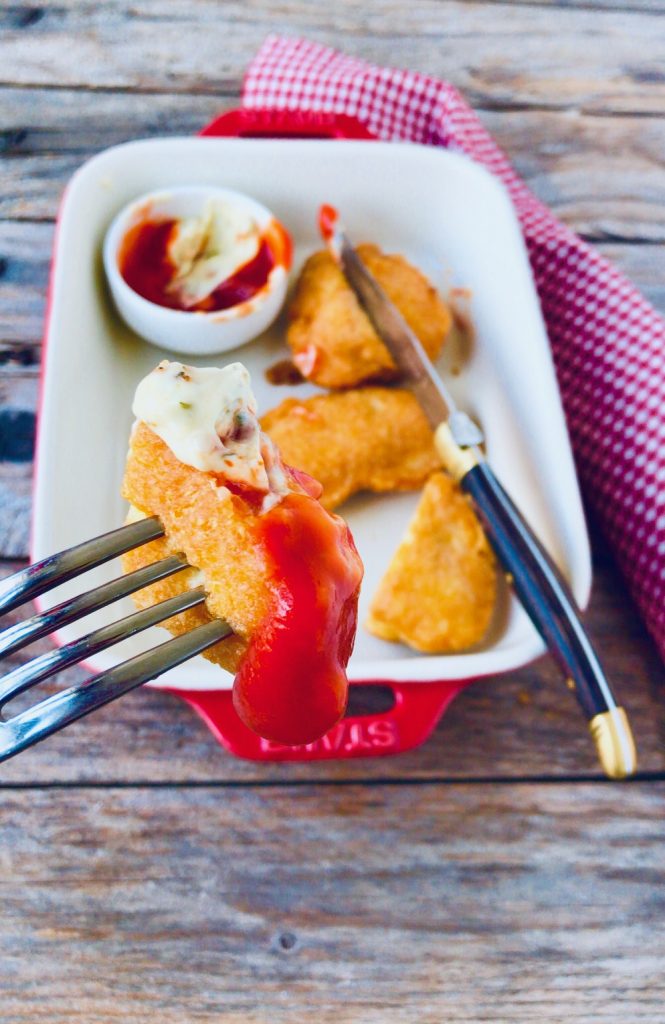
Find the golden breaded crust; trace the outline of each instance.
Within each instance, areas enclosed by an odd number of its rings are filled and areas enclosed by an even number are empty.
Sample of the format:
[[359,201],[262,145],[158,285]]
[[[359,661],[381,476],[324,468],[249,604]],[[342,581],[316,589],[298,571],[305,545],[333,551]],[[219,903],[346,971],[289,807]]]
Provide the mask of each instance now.
[[[329,253],[325,250],[312,255],[304,264],[288,312],[287,341],[294,354],[294,359],[303,375],[323,387],[345,388],[369,381],[387,381],[395,378],[395,366],[389,353],[377,335],[340,270]],[[428,279],[402,256],[383,254],[375,244],[358,245],[357,252],[403,315],[433,360],[438,356],[451,325],[451,314]]]
[[442,472],[437,472],[428,481],[414,516],[372,601],[366,626],[371,633],[385,640],[402,642],[419,651],[432,654],[461,651],[480,641],[487,630],[495,604],[497,580],[494,557],[475,513],[457,483]]
[[[232,671],[236,671],[239,658],[246,648],[246,642],[270,609],[271,592],[266,579],[264,554],[254,535],[254,516],[244,501],[216,487],[214,478],[177,460],[165,443],[144,424],[138,423],[131,439],[122,491],[123,495],[140,513],[159,516],[165,528],[166,536],[127,553],[123,558],[123,569],[128,572],[174,552],[184,552],[189,563],[206,571],[207,604],[211,615],[228,621],[237,635],[221,642],[206,653],[206,657]],[[142,590],[134,597],[138,607],[146,607],[195,586],[192,570],[188,570]],[[211,619],[202,606],[175,617],[165,624],[175,635]]]
[[367,387],[311,397],[303,400],[288,398],[262,418],[261,427],[276,443],[286,463],[301,468],[324,486],[320,502],[331,511],[359,490],[385,491],[417,489],[441,463],[434,446],[432,430],[415,397],[407,390],[376,387]]
[[[139,609],[146,608],[191,589],[200,583],[198,570],[184,570],[184,571],[150,586],[132,595],[134,602]],[[127,573],[172,554],[174,550],[163,537],[149,544],[129,552],[122,556],[123,570]],[[223,641],[204,652],[204,656],[232,672],[236,672],[241,655],[246,651],[246,642],[235,637]],[[174,616],[160,624],[169,630],[173,635],[179,635],[211,621],[212,617],[208,612],[205,605],[200,605],[181,614]]]

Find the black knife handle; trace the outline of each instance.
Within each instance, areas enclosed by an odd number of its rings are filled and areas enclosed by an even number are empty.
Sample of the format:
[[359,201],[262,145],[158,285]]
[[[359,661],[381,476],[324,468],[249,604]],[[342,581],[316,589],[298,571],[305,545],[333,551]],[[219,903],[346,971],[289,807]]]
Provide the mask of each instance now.
[[[460,477],[460,486],[470,496],[490,542],[517,595],[540,634],[567,677],[590,724],[604,767],[614,758],[620,760],[619,770],[607,774],[631,774],[634,769],[634,745],[625,713],[618,706],[600,662],[580,619],[580,612],[566,583],[523,517],[486,463],[479,461]],[[597,735],[601,729],[611,728],[612,737]],[[611,756],[600,748],[608,745],[616,748]]]
[[488,464],[481,462],[472,467],[460,480],[461,487],[470,496],[490,542],[518,597],[564,673],[574,681],[576,695],[588,719],[617,705],[611,689],[579,617],[579,611],[569,590],[551,559],[497,479]]

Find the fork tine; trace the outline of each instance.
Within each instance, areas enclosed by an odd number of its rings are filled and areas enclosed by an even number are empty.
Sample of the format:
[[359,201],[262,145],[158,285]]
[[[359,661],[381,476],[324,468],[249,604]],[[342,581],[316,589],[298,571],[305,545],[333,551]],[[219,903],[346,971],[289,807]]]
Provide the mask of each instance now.
[[58,671],[78,662],[173,616],[205,602],[205,590],[201,587],[168,599],[148,608],[133,613],[113,623],[96,630],[63,647],[52,650],[18,667],[0,680],[0,709],[16,696]]
[[187,567],[188,563],[183,555],[173,555],[134,571],[61,603],[48,611],[14,624],[0,633],[0,656],[7,656],[31,642],[57,630],[63,626],[76,620],[150,584],[182,570]]
[[124,662],[112,669],[44,700],[0,725],[0,761],[4,761],[89,713],[200,653],[232,633],[231,627],[220,620],[214,620]]
[[148,517],[58,553],[23,569],[0,582],[0,614],[7,612],[54,587],[129,550],[163,535],[164,531],[161,523],[157,517]]

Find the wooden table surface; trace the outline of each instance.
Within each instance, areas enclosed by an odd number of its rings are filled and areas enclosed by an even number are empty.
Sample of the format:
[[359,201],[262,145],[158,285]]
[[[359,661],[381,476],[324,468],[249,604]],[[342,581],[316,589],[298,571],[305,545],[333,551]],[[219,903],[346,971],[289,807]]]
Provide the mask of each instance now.
[[[427,745],[398,759],[260,766],[228,757],[184,704],[167,695],[142,690],[3,767],[0,776],[0,1017],[4,1024],[98,1022],[405,1022],[664,1022],[665,736],[663,669],[592,522],[595,586],[587,621],[631,714],[639,744],[640,776],[623,786],[602,780],[576,707],[546,658],[513,675],[478,682],[459,697]],[[6,574],[26,559],[30,516],[30,477],[42,325],[54,215],[66,180],[87,157],[112,144],[139,137],[194,132],[221,110],[237,105],[243,70],[266,33],[304,34],[381,63],[399,64],[447,78],[462,89],[540,199],[623,268],[661,310],[665,304],[665,0],[383,0],[213,2],[209,0],[61,0],[56,4],[0,3],[0,550]]]

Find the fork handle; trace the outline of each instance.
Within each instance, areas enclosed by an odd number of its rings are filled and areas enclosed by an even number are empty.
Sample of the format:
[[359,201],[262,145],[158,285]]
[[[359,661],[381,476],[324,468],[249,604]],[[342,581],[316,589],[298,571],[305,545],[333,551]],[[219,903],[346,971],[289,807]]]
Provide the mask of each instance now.
[[551,653],[562,669],[588,721],[602,767],[609,777],[621,778],[634,773],[636,766],[635,745],[626,713],[618,704],[589,637],[582,624],[579,610],[567,585],[550,557],[477,449],[461,449],[456,446],[445,423],[436,433],[437,447],[446,465],[457,478],[462,489],[468,494],[508,580]]

